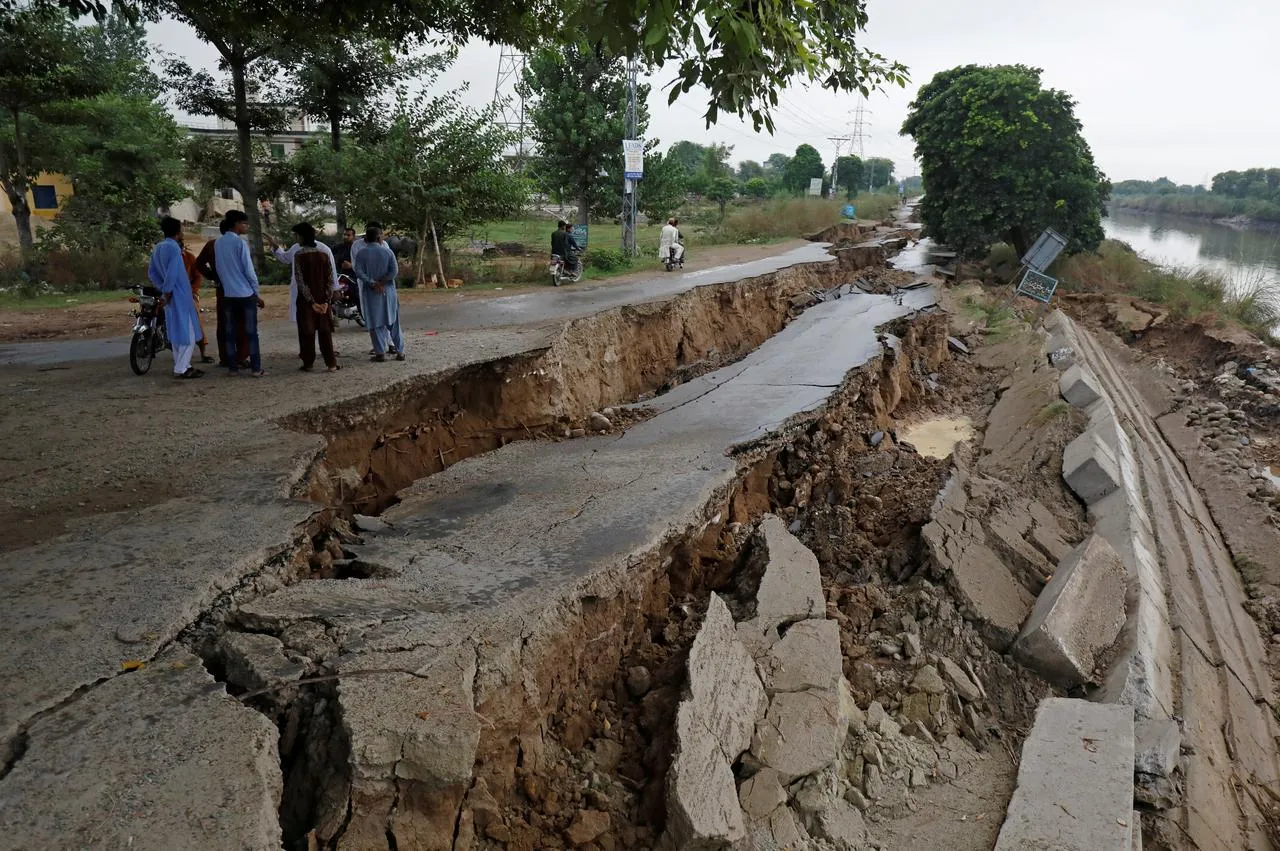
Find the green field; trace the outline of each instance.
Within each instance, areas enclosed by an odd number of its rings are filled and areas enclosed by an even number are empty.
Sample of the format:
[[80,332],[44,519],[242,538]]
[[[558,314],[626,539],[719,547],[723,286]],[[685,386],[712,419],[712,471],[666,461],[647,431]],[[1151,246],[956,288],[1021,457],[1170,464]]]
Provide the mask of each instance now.
[[126,290],[86,291],[71,294],[55,292],[28,296],[17,290],[0,290],[0,309],[11,310],[22,310],[72,307],[85,304],[115,301],[123,301],[133,294]]

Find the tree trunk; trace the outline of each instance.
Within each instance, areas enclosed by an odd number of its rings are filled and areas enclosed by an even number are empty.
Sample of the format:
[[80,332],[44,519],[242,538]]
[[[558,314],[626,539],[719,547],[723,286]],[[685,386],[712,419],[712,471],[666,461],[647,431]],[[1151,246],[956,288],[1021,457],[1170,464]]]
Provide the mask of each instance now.
[[1009,233],[1009,239],[1016,252],[1019,260],[1027,254],[1031,246],[1022,227],[1018,226],[1011,229]]
[[26,197],[30,184],[21,124],[21,113],[16,110],[13,114],[14,138],[14,147],[16,159],[13,182],[6,180],[4,187],[11,206],[19,239],[20,255],[24,268],[29,261],[34,247],[33,233],[31,227],[31,209]]
[[428,218],[427,223],[429,227],[437,259],[437,263],[438,273],[440,277],[439,284],[440,288],[447,288],[448,284],[444,273],[442,254],[435,227],[430,218]]
[[240,172],[242,202],[249,220],[251,245],[254,261],[260,268],[265,259],[256,185],[256,178],[253,159],[250,121],[247,103],[247,89],[245,76],[247,63],[241,55],[228,60],[233,84],[234,109]]
[[[334,152],[341,152],[341,113],[336,109],[332,109],[329,116],[331,143],[331,147]],[[344,194],[339,191],[335,198],[335,211],[336,225],[339,235],[346,229],[347,224],[345,200]]]
[[576,224],[589,225],[589,217],[588,200],[587,195],[584,193],[577,198],[578,210]]
[[428,220],[424,220],[419,232],[417,255],[415,259],[416,268],[415,285],[420,287],[426,284],[427,254]]

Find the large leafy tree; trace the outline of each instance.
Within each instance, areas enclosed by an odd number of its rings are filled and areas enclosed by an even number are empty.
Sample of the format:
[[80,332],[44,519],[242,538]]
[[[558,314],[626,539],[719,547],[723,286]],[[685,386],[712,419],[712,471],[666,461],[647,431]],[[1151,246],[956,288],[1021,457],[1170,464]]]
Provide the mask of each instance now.
[[765,174],[764,167],[755,161],[749,160],[739,162],[736,174],[738,180],[744,183],[755,178],[763,178]]
[[402,92],[386,115],[364,125],[341,152],[328,146],[312,145],[308,153],[314,163],[329,159],[329,168],[360,176],[347,187],[351,213],[363,221],[378,219],[390,227],[417,235],[417,275],[420,283],[428,272],[425,256],[430,245],[477,223],[504,218],[518,211],[527,199],[527,186],[522,178],[509,172],[501,156],[512,136],[493,122],[491,114],[462,107],[457,94],[410,98]]
[[852,198],[860,189],[866,185],[866,177],[864,171],[864,163],[860,158],[854,155],[845,155],[838,157],[835,166],[835,175],[836,185],[845,190],[847,198]]
[[96,74],[85,59],[83,38],[64,9],[39,3],[0,9],[0,118],[3,122],[0,138],[0,184],[10,203],[24,260],[29,258],[34,245],[27,196],[33,177],[50,164],[54,146],[49,143],[51,124],[56,124],[55,114],[73,101],[108,90],[110,79]]
[[705,156],[706,146],[687,140],[679,140],[670,147],[667,156],[682,167],[687,175],[693,176],[702,165]]
[[919,91],[902,130],[914,138],[926,192],[920,211],[929,233],[967,257],[982,256],[995,241],[1008,241],[1022,255],[1042,228],[1053,227],[1069,239],[1068,251],[1095,249],[1104,237],[1100,217],[1111,186],[1096,165],[1074,113],[1074,101],[1063,91],[1042,88],[1039,69],[1022,66],[969,66],[942,71]]
[[657,139],[647,142],[644,169],[644,176],[637,194],[637,208],[652,222],[662,222],[678,209],[685,199],[688,183],[687,175],[682,165],[671,157],[669,153],[665,156],[657,150],[659,143]]
[[[627,95],[625,61],[582,42],[562,47],[547,47],[530,56],[522,84],[526,93],[536,99],[529,111],[532,135],[540,153],[539,176],[545,191],[577,201],[579,223],[587,223],[590,214],[604,215],[615,214],[620,203],[622,154],[621,145],[626,128],[625,113]],[[639,106],[639,134],[642,138],[648,119],[646,100],[649,86],[641,85],[636,92]]]
[[784,184],[789,191],[796,192],[803,192],[807,190],[811,179],[824,177],[825,167],[820,153],[812,145],[802,144],[797,147],[794,155],[787,163],[784,173]]
[[894,182],[894,175],[895,165],[891,159],[873,157],[866,160],[864,177],[869,182],[871,189],[878,189],[889,185]]

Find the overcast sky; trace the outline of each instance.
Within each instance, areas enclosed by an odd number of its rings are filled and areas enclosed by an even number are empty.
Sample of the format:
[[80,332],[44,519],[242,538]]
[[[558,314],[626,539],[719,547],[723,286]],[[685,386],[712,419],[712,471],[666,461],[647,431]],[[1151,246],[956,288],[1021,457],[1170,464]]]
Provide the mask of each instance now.
[[[1280,52],[1274,40],[1280,29],[1280,4],[1269,0],[1238,0],[1220,5],[1189,0],[1078,0],[1074,3],[931,0],[869,0],[870,23],[863,44],[910,67],[912,80],[905,88],[874,94],[867,103],[865,155],[893,158],[899,175],[914,174],[911,140],[897,135],[915,91],[938,71],[964,64],[1028,64],[1044,69],[1045,84],[1070,92],[1099,166],[1114,180],[1167,176],[1179,183],[1202,183],[1221,170],[1280,165],[1280,111],[1271,107],[1267,90],[1280,76]],[[791,153],[801,142],[813,143],[830,163],[835,147],[826,137],[847,136],[860,96],[794,88],[783,92],[775,136],[754,133],[748,125],[726,117],[708,131],[700,117],[706,105],[695,89],[668,108],[663,88],[672,76],[659,71],[651,80],[649,136],[661,139],[663,149],[681,139],[734,145],[732,160],[763,160],[773,152]],[[471,83],[465,99],[478,106],[492,99],[499,54],[498,48],[475,43],[466,47],[440,84],[454,86]],[[217,53],[182,25],[168,20],[152,27],[152,38],[161,48],[213,67]]]

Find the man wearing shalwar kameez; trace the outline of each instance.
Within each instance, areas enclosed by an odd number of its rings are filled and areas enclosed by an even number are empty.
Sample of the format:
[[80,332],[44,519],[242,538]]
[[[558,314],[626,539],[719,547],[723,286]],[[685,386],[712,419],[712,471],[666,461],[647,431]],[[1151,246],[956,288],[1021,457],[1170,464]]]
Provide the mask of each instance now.
[[174,354],[174,377],[185,379],[199,378],[204,374],[190,365],[199,335],[199,323],[191,286],[185,267],[182,248],[177,239],[181,230],[181,222],[166,216],[160,223],[165,238],[154,250],[148,270],[148,278],[161,292],[168,338]]
[[381,230],[369,225],[365,237],[365,244],[356,256],[354,262],[357,278],[362,288],[364,300],[364,312],[373,347],[373,362],[385,362],[389,344],[394,349],[396,360],[405,360],[405,349],[399,321],[396,282],[398,266],[394,253],[382,240]]

